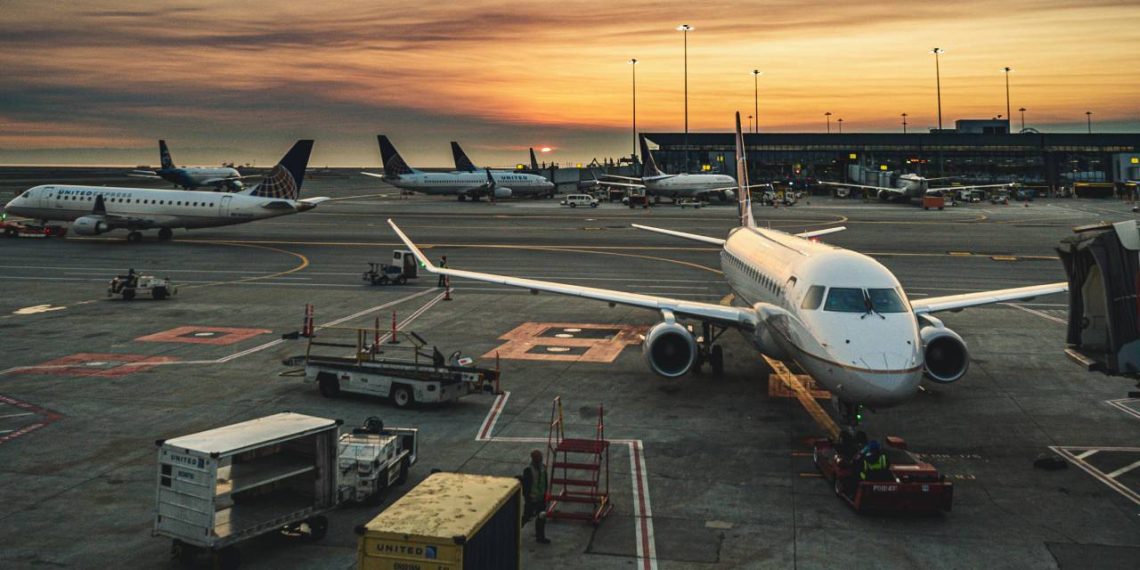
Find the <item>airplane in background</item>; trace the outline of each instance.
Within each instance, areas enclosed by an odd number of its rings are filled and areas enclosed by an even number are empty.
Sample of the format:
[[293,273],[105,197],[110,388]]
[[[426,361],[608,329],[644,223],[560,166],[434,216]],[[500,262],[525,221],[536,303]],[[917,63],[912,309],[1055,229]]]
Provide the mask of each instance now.
[[[910,300],[896,277],[875,259],[856,252],[818,242],[814,238],[845,229],[837,227],[794,234],[758,227],[753,217],[739,113],[736,117],[736,151],[739,224],[724,239],[634,224],[640,229],[720,247],[721,266],[736,305],[725,305],[440,267],[435,266],[390,218],[389,224],[429,273],[590,299],[659,311],[662,321],[646,332],[642,355],[653,372],[668,378],[680,377],[707,361],[717,373],[723,370],[723,351],[716,341],[727,328],[739,330],[758,351],[775,359],[795,362],[835,396],[849,426],[857,426],[862,406],[883,407],[904,403],[916,393],[923,376],[939,384],[950,384],[965,376],[970,362],[966,342],[932,314],[995,303],[1021,300],[1067,291],[1067,283],[1059,283]],[[700,333],[681,323],[682,319],[701,323]]]
[[208,186],[229,191],[240,191],[243,187],[242,181],[247,178],[234,168],[228,167],[177,167],[173,161],[165,140],[159,140],[160,160],[161,166],[160,170],[134,170],[126,174],[131,177],[166,180],[179,187],[189,190]]
[[951,177],[937,178],[927,178],[911,173],[899,175],[896,187],[885,187],[825,181],[821,181],[820,185],[847,188],[855,188],[875,191],[880,200],[906,200],[920,198],[928,194],[939,194],[945,192],[955,192],[988,189],[1010,189],[1015,187],[1016,183],[961,186],[951,186],[930,188],[929,181],[949,179]]
[[[681,198],[700,198],[707,199],[712,196],[718,196],[722,202],[734,199],[737,180],[726,174],[666,174],[657,167],[655,160],[649,150],[645,137],[641,136],[640,141],[643,162],[642,177],[629,177],[614,175],[604,175],[602,184],[630,188],[644,188],[649,195],[657,197],[668,197],[676,201]],[[626,182],[614,181],[625,180]]]
[[43,221],[59,220],[71,222],[70,231],[83,236],[99,235],[117,229],[128,229],[127,240],[133,242],[142,240],[141,230],[158,229],[159,240],[172,239],[174,227],[190,229],[231,225],[306,211],[328,199],[323,197],[299,199],[305,172],[313,144],[313,140],[298,140],[261,182],[240,192],[220,194],[212,191],[195,191],[173,192],[168,190],[48,184],[31,188],[9,202],[5,207],[5,212]]
[[[476,172],[484,169],[475,166],[456,141],[451,141],[451,147],[456,170],[458,172]],[[529,149],[530,162],[529,173],[535,173],[539,172],[540,168],[533,148]],[[510,172],[515,172],[520,169],[514,169]]]
[[555,185],[540,175],[507,171],[463,172],[438,173],[421,171],[410,167],[385,135],[377,135],[384,170],[383,174],[361,172],[365,175],[378,178],[398,188],[431,195],[455,195],[460,202],[470,198],[476,201],[483,197],[498,199],[516,196],[554,196]]

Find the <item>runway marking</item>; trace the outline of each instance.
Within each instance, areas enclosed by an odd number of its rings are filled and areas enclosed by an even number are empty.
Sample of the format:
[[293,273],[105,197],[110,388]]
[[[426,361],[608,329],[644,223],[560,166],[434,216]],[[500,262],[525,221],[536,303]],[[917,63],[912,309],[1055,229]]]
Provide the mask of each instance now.
[[1026,307],[1016,303],[998,303],[1001,305],[1013,307],[1042,318],[1067,326],[1068,322],[1064,319],[1059,318],[1037,310]]
[[0,395],[0,405],[9,406],[27,412],[0,416],[0,419],[19,417],[37,416],[37,421],[10,429],[0,430],[0,445],[38,430],[64,417],[63,414],[26,402],[4,395]]
[[42,304],[22,308],[15,311],[11,314],[18,315],[26,315],[37,314],[56,311],[64,310],[68,307],[62,306],[54,306],[50,304]]
[[1138,467],[1140,467],[1140,459],[1138,461],[1107,474],[1107,477],[1114,479],[1121,475]]
[[208,287],[225,284],[239,283],[243,283],[279,277],[291,274],[302,270],[309,266],[310,263],[307,257],[298,253],[278,248],[263,245],[239,242],[235,241],[193,240],[178,240],[181,241],[193,241],[197,243],[201,243],[221,245],[232,245],[240,247],[247,247],[277,252],[293,256],[301,260],[300,264],[288,270],[266,275],[240,278],[234,281],[224,281],[207,283],[183,287],[184,289]]
[[270,329],[260,329],[200,326],[183,326],[172,329],[139,337],[133,340],[137,342],[157,342],[216,345],[222,346],[234,344],[261,335],[271,333]]
[[176,362],[173,357],[130,354],[92,353],[76,353],[36,365],[10,368],[0,373],[17,374],[29,374],[33,373],[64,376],[114,378],[146,370],[165,363]]
[[1110,405],[1119,409],[1135,418],[1140,419],[1140,409],[1131,407],[1129,404],[1133,403],[1140,404],[1140,399],[1125,398],[1127,399],[1122,399],[1110,400],[1106,402]]
[[[1051,450],[1058,454],[1113,490],[1122,495],[1134,503],[1140,506],[1140,494],[1118,481],[1116,477],[1140,465],[1140,460],[1126,469],[1114,476],[1110,473],[1106,473],[1084,460],[1098,452],[1111,453],[1140,453],[1140,447],[1097,447],[1093,448],[1072,446],[1048,446]],[[1073,452],[1078,450],[1082,452],[1078,455]]]
[[[657,564],[655,540],[648,480],[648,466],[646,462],[642,439],[614,439],[608,441],[612,444],[626,445],[629,451],[630,461],[631,485],[634,499],[633,504],[633,514],[635,521],[635,532],[636,554],[639,568],[643,570],[657,570]],[[512,437],[494,436],[493,431],[510,395],[508,390],[496,398],[475,437],[475,441],[493,443],[548,443],[548,437]]]
[[769,377],[774,376],[785,384],[791,390],[804,409],[820,428],[824,430],[833,439],[837,439],[840,431],[836,423],[823,409],[816,400],[816,394],[803,383],[798,376],[792,373],[783,362],[762,354],[760,355],[767,363],[774,373]]
[[[490,358],[497,355],[503,359],[577,362],[612,363],[627,346],[639,344],[648,327],[643,325],[628,325],[524,322],[498,338],[509,341],[483,354],[482,358]],[[582,329],[579,333],[561,333],[565,335],[578,335],[586,338],[556,336],[552,331],[570,328]],[[563,348],[577,353],[550,354],[550,348]],[[548,348],[547,352],[533,352],[537,348]],[[590,331],[593,335],[583,335]]]

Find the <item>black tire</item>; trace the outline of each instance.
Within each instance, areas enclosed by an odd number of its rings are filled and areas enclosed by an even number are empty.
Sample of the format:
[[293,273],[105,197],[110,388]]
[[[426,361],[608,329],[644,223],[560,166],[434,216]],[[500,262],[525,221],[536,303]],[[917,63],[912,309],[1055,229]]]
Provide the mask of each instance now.
[[723,375],[724,369],[723,348],[718,344],[714,344],[710,352],[709,360],[712,370],[715,375]]
[[135,296],[135,291],[132,289],[124,289],[122,292],[122,298],[128,301],[133,300]]
[[405,409],[414,404],[414,397],[412,389],[408,386],[399,384],[392,387],[391,394],[391,399],[397,408]]
[[571,203],[569,204],[571,208],[576,208],[576,203]]
[[322,539],[327,535],[328,527],[328,519],[324,516],[316,516],[305,520],[305,522],[309,528],[309,540],[318,541]]
[[318,389],[322,396],[329,398],[334,398],[340,395],[339,381],[336,376],[330,373],[319,373],[317,379]]
[[407,277],[403,275],[402,275],[397,278],[396,283],[399,285],[403,285],[407,283]]
[[142,236],[141,232],[135,231],[130,231],[127,236],[127,241],[131,243],[142,242]]
[[156,288],[152,289],[152,298],[155,300],[164,300],[167,296],[167,290],[161,286]]
[[382,275],[376,282],[376,284],[383,285],[388,285],[390,281],[388,277],[386,275]]
[[19,233],[16,228],[9,227],[5,229],[5,236],[9,238],[14,238],[18,237]]
[[168,228],[161,228],[158,233],[158,239],[164,241],[172,239],[173,235],[172,229]]
[[241,561],[240,553],[236,547],[232,546],[228,546],[216,552],[213,557],[213,566],[219,570],[235,570],[240,567]]
[[462,194],[459,194],[458,197],[458,201],[463,202],[467,200],[466,195]]
[[402,486],[407,482],[409,466],[407,457],[401,461],[399,468],[399,474],[394,484],[397,486]]

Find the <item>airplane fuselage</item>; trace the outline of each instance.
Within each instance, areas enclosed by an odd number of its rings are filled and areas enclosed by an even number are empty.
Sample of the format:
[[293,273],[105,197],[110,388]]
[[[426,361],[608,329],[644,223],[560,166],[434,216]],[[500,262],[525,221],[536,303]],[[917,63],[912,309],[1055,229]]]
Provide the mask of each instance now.
[[675,198],[680,197],[696,197],[712,190],[729,190],[728,195],[732,196],[736,181],[731,176],[720,174],[677,174],[643,179],[646,190],[649,194]]
[[[721,253],[721,266],[738,304],[753,307],[766,318],[748,338],[757,349],[774,358],[794,361],[840,399],[875,406],[889,406],[906,400],[916,392],[923,373],[923,352],[917,322],[899,282],[890,271],[868,256],[771,230],[741,227],[732,231]],[[866,295],[873,296],[876,312],[867,311]]]
[[[158,176],[178,186],[188,189],[193,189],[204,186],[216,186],[222,184],[216,182],[220,180],[241,178],[241,174],[234,168],[211,168],[185,167],[183,168],[166,168],[155,171]],[[240,181],[234,180],[235,186],[240,187]]]
[[[487,183],[487,174],[484,170],[475,172],[454,172],[444,173],[416,172],[409,174],[402,174],[397,177],[384,177],[387,182],[399,188],[430,195],[480,194],[479,189]],[[527,196],[554,192],[554,184],[543,177],[537,175],[502,171],[491,171],[491,175],[498,187],[511,189],[512,196]]]
[[42,185],[31,188],[9,202],[4,209],[9,213],[39,220],[73,221],[79,218],[92,215],[96,197],[102,194],[107,216],[125,219],[147,220],[133,227],[138,229],[157,228],[200,228],[230,225],[294,213],[309,208],[306,204],[283,199],[267,198],[241,194],[221,194],[211,191],[179,191],[147,189],[64,185]]

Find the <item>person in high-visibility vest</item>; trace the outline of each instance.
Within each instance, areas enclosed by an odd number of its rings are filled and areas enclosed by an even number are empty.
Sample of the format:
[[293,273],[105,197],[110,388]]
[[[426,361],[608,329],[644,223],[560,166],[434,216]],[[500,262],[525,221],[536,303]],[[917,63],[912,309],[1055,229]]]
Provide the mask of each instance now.
[[[438,287],[446,287],[446,275],[440,274],[438,278]],[[442,256],[440,261],[437,267],[443,268],[447,268],[447,256]]]
[[888,461],[886,455],[882,453],[878,442],[874,440],[870,441],[862,454],[862,462],[860,474],[860,479],[873,481],[882,480],[888,475]]
[[546,512],[547,508],[546,495],[548,483],[547,472],[543,460],[543,455],[541,451],[536,449],[531,452],[531,462],[525,469],[523,474],[522,483],[525,501],[524,522],[533,517],[535,521],[536,542],[543,544],[549,544],[550,540],[545,537]]

